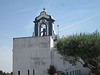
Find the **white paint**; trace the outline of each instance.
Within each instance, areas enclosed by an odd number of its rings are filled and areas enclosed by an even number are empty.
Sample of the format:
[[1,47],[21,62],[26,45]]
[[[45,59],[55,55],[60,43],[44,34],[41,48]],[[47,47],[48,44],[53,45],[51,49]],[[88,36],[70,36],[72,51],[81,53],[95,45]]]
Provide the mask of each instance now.
[[[81,69],[83,68],[81,64],[79,62],[76,66],[72,66],[69,62],[65,61],[61,58],[64,58],[59,54],[57,52],[55,48],[52,47],[54,47],[54,43],[52,37],[50,36],[44,36],[42,37],[30,37],[18,38],[14,38],[13,41],[13,71],[14,75],[18,75],[18,71],[20,71],[20,75],[28,75],[28,70],[30,71],[30,75],[33,75],[33,68],[35,71],[35,75],[48,75],[47,73],[47,69],[49,69],[50,65],[54,65],[58,71],[62,71],[65,72],[67,71],[65,70],[70,71]],[[84,72],[85,70],[83,72],[85,73],[87,72]]]
[[45,18],[44,20],[40,20],[40,22],[38,22],[38,35],[40,36],[40,33],[39,32],[41,32],[40,30],[40,26],[43,22],[44,23],[47,25],[47,35],[49,35],[49,24],[47,20]]
[[21,75],[26,75],[28,74],[27,71],[30,70],[31,74],[33,69],[35,70],[35,75],[41,75],[39,74],[43,73],[43,69],[45,71],[47,71],[48,67],[49,68],[51,60],[50,57],[50,47],[51,49],[50,45],[50,41],[51,37],[29,37],[25,38],[16,38],[12,41],[14,41],[13,46],[13,69],[14,75],[18,75],[17,72],[20,71],[21,73]]
[[[78,69],[82,70],[82,74],[80,75],[84,74],[82,75],[86,75],[88,74],[88,70],[87,68],[83,68],[81,64],[79,63],[76,64],[78,65],[72,66],[73,65],[69,63],[70,62],[64,60],[64,59],[57,51],[54,47],[54,44],[57,42],[54,42],[54,40],[57,36],[56,34],[55,36],[54,29],[54,25],[51,27],[53,27],[52,34],[53,32],[52,36],[44,36],[40,36],[40,30],[39,26],[40,28],[41,23],[45,23],[47,26],[47,35],[49,35],[49,25],[47,20],[45,18],[44,20],[40,20],[40,22],[38,22],[38,36],[39,36],[41,37],[33,37],[35,36],[30,37],[16,38],[13,39],[13,75],[18,75],[18,71],[20,71],[20,75],[28,75],[28,71],[29,69],[29,74],[32,75],[33,75],[33,70],[35,71],[35,75],[48,75],[47,73],[47,69],[49,69],[50,65],[54,65],[57,71],[62,71],[66,73],[67,72],[71,71],[80,70]],[[45,11],[44,11],[39,14],[41,15],[37,17],[37,20],[42,19],[40,18],[44,17],[48,19],[50,16],[47,15]],[[33,36],[35,34],[34,32]]]
[[43,17],[47,18],[48,20],[49,18],[49,17],[44,10],[43,12],[41,12],[39,17],[36,19],[38,20],[42,18]]

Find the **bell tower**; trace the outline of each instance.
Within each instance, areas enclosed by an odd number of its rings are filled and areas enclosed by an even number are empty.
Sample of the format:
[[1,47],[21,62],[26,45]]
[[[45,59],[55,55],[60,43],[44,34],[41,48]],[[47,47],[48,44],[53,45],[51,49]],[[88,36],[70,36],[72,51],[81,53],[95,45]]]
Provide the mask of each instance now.
[[34,36],[50,36],[54,35],[54,24],[53,24],[55,20],[51,17],[53,16],[48,15],[45,11],[45,9],[43,9],[43,10],[38,17],[35,18],[35,21],[32,21],[35,23],[34,28]]

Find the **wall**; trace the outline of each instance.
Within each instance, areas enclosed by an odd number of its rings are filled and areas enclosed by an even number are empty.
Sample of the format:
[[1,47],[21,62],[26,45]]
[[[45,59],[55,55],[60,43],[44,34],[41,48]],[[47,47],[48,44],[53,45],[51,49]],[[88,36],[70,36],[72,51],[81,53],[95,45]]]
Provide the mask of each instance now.
[[13,41],[13,69],[14,75],[18,75],[18,71],[20,71],[20,75],[28,75],[28,70],[30,71],[30,75],[33,75],[33,68],[35,71],[35,75],[47,75],[47,70],[49,67],[51,63],[51,59],[49,58],[51,58],[50,54],[50,50],[51,46],[54,46],[50,42],[51,39],[52,41],[52,38],[48,36],[44,36],[42,37],[35,37],[19,38],[14,38]]
[[[73,72],[78,71],[80,70],[81,74],[82,75],[88,75],[89,71],[89,69],[88,68],[84,68],[82,64],[78,62],[77,63],[76,65],[72,65],[72,63],[68,63],[70,62],[68,60],[72,60],[74,58],[70,57],[67,57],[67,60],[64,59],[64,57],[59,54],[55,48],[52,48],[52,59],[53,57],[52,61],[53,61],[52,65],[54,65],[57,70],[57,71],[61,71],[66,73],[71,71],[71,72],[75,71]],[[81,59],[79,60],[83,62]],[[73,75],[73,74],[72,73],[72,75]]]
[[13,71],[14,75],[18,75],[18,71],[20,71],[20,75],[28,75],[28,69],[29,71],[29,75],[33,75],[33,70],[35,71],[35,75],[48,75],[47,73],[47,69],[49,69],[50,65],[54,65],[57,70],[58,71],[62,71],[66,73],[67,72],[79,70],[81,70],[81,72],[82,74],[80,75],[88,75],[88,70],[90,69],[85,68],[84,69],[80,63],[77,63],[77,65],[74,65],[74,66],[67,61],[64,60],[64,59],[57,51],[54,47],[54,43],[52,37],[50,36],[44,36],[42,37],[30,37],[18,38],[14,38],[13,41]]

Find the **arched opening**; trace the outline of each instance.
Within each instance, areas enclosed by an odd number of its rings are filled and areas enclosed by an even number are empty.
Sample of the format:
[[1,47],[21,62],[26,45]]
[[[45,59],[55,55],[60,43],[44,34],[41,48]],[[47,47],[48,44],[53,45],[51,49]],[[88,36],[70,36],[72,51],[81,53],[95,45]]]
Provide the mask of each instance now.
[[47,26],[44,24],[42,24],[41,27],[41,36],[46,36],[47,34],[47,30],[46,32]]

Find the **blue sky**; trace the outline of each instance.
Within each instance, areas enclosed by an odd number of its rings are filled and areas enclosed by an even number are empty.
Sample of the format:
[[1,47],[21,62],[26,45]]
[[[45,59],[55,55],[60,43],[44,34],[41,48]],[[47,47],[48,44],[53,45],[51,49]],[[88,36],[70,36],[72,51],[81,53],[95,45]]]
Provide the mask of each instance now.
[[13,42],[13,38],[18,37],[25,37],[32,36],[32,34],[34,31],[34,26],[33,22],[36,16],[37,17],[45,6],[46,10],[45,11],[50,15],[52,15],[55,20],[55,24],[54,22],[55,27],[55,31],[57,31],[57,25],[59,25],[59,32],[60,36],[65,35],[71,35],[77,32],[77,33],[84,32],[91,33],[98,29],[99,32],[100,30],[100,0],[0,0],[0,54],[0,69],[6,72],[11,72],[12,70],[12,56]]

